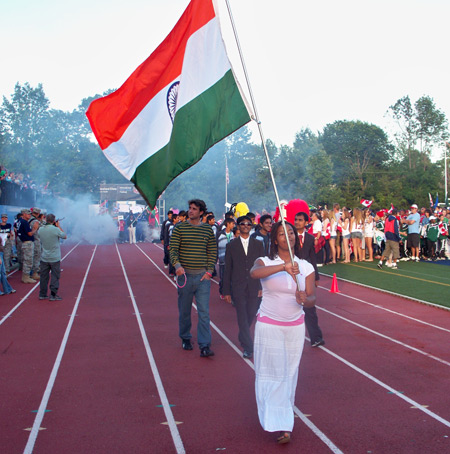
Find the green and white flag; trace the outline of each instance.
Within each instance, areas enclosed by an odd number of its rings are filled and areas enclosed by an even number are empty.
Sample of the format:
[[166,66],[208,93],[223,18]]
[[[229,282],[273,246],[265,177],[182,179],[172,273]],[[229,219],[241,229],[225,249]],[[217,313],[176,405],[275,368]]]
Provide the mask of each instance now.
[[99,145],[108,159],[125,177],[133,182],[149,205],[153,208],[159,196],[173,179],[200,160],[209,148],[251,120],[251,111],[241,92],[225,50],[214,0],[192,0],[173,30],[151,55],[141,64],[118,90],[105,97],[93,101],[86,114]]

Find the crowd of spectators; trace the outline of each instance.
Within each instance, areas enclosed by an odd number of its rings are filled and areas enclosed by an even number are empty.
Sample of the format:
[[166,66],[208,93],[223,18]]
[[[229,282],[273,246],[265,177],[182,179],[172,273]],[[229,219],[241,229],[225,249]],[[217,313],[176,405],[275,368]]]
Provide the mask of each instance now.
[[48,184],[39,184],[31,178],[29,174],[17,173],[8,170],[4,165],[0,165],[0,181],[4,182],[3,181],[17,185],[22,189],[29,189],[37,191],[43,193],[48,193]]
[[[309,231],[315,238],[318,265],[324,265],[341,261],[345,263],[365,261],[371,261],[382,258],[388,241],[394,239],[398,244],[398,259],[402,261],[411,260],[425,260],[429,261],[444,260],[450,258],[449,227],[449,210],[439,207],[427,208],[423,207],[419,209],[414,203],[409,209],[395,209],[374,211],[369,208],[358,208],[351,209],[334,204],[333,209],[321,208],[312,211]],[[418,225],[416,225],[418,245],[412,244],[410,224],[407,220],[413,213],[417,213]],[[386,226],[394,222],[392,229]],[[387,266],[391,266],[390,259]]]

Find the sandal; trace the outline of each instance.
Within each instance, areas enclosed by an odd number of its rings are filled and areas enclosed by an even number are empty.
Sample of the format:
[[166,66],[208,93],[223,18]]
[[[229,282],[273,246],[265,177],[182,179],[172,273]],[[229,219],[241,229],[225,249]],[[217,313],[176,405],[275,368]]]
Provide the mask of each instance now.
[[279,431],[279,437],[277,438],[277,442],[278,444],[282,444],[289,443],[290,441],[290,432],[285,432],[281,431],[280,433]]

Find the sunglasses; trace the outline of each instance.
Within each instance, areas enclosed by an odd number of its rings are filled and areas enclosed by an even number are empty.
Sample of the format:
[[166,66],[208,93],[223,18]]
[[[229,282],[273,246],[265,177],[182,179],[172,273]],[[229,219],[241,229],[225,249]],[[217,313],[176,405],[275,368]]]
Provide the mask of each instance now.
[[253,224],[246,222],[248,223],[240,223],[239,226],[250,226]]

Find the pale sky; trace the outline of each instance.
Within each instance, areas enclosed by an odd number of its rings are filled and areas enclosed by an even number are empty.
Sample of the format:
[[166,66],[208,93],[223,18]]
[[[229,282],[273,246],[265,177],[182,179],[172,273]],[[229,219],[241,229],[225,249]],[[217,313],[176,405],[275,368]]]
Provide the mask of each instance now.
[[[406,95],[414,102],[423,95],[430,95],[450,121],[450,91],[449,34],[450,0],[328,0],[316,1],[288,0],[229,0],[237,28],[265,137],[271,139],[278,145],[292,145],[296,132],[307,126],[316,132],[336,120],[360,120],[376,124],[389,132],[386,110],[398,99]],[[86,97],[120,86],[140,63],[145,60],[170,31],[188,4],[188,0],[0,0],[0,36],[1,48],[0,95],[9,97],[13,92],[15,83],[42,84],[53,108],[71,111]],[[224,0],[218,0],[225,43],[239,82],[246,87]]]

